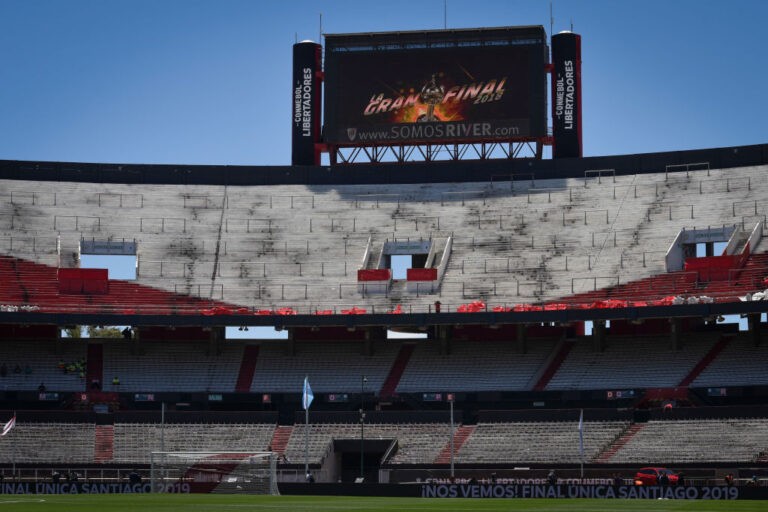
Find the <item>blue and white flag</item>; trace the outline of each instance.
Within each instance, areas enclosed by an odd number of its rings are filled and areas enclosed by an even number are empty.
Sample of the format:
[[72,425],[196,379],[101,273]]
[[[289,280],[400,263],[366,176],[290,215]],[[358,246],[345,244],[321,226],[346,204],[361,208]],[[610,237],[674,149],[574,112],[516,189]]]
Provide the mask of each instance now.
[[314,396],[311,389],[308,379],[309,378],[305,376],[303,388],[303,392],[302,403],[304,410],[308,410],[313,400]]
[[582,461],[584,457],[584,450],[583,427],[583,408],[580,413],[580,417],[578,426],[579,436],[579,451]]

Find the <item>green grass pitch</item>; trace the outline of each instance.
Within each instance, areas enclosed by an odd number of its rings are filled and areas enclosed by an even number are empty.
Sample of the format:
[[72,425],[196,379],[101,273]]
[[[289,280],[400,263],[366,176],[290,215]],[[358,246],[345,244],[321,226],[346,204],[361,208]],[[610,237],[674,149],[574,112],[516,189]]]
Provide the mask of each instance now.
[[273,496],[214,495],[210,494],[182,495],[114,495],[0,495],[0,512],[66,512],[172,512],[221,512],[230,511],[301,512],[421,512],[443,511],[514,512],[520,511],[549,512],[593,511],[598,512],[657,512],[678,511],[717,512],[721,511],[754,512],[768,510],[768,503],[761,501],[685,501],[663,500],[521,499],[437,499],[415,498]]

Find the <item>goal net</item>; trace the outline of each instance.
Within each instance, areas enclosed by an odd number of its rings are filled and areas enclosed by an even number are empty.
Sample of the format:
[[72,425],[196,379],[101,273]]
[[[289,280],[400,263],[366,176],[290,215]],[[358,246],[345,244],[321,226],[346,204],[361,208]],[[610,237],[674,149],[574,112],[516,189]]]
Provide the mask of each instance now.
[[153,492],[169,492],[269,494],[279,494],[276,475],[277,455],[273,452],[242,452],[228,451],[226,452],[151,452],[151,480]]

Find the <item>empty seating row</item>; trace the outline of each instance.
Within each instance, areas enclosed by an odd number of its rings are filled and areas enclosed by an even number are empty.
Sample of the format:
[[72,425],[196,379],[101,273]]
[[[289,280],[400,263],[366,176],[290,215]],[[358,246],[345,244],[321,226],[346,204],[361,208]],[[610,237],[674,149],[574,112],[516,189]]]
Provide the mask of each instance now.
[[768,419],[719,419],[717,420],[697,420],[649,421],[624,444],[611,458],[611,462],[618,463],[655,464],[699,462],[704,461],[731,461],[748,462],[755,461],[768,447]]
[[[577,463],[581,462],[580,434],[577,422],[506,422],[502,423],[480,423],[462,446],[455,461],[461,463],[504,463],[508,464],[529,463]],[[594,422],[586,421],[583,425],[583,438],[584,462],[589,462],[618,437],[628,425],[628,421],[616,421]]]
[[678,385],[693,368],[707,353],[718,339],[717,335],[687,337],[680,350],[671,349],[669,336],[643,337],[611,337],[604,351],[596,351],[590,339],[579,339],[547,386],[547,390],[588,389],[607,389],[673,387]]
[[[342,303],[384,311],[399,303],[424,310],[435,301],[435,294],[360,294],[356,277],[370,235],[373,249],[379,255],[385,242],[397,239],[427,241],[452,235],[453,247],[440,290],[440,300],[447,305],[483,297],[502,304],[554,300],[621,282],[631,282],[665,273],[664,255],[680,229],[698,226],[741,225],[765,214],[759,198],[765,197],[764,167],[618,176],[609,179],[522,180],[509,183],[438,183],[401,185],[395,198],[389,185],[341,185],[308,187],[303,185],[230,186],[75,183],[42,183],[19,180],[2,180],[5,194],[0,195],[0,237],[20,236],[51,240],[59,234],[61,266],[77,266],[80,238],[137,240],[146,275],[139,275],[139,284],[175,293],[222,300],[231,305],[248,307],[277,306],[329,309]],[[3,254],[51,265],[51,248],[7,243],[0,245]],[[144,296],[136,299],[167,306],[168,298]],[[43,283],[35,283],[50,306],[56,305]],[[72,307],[83,308],[94,305],[72,300]],[[722,290],[733,299],[734,290]],[[182,239],[201,240],[181,244]],[[87,210],[88,216],[72,213]]]
[[756,346],[751,338],[746,333],[735,337],[715,359],[710,363],[692,383],[692,387],[727,386],[745,386],[764,385],[768,384],[768,345],[764,342]]
[[[395,389],[399,393],[510,391],[529,391],[549,363],[558,344],[554,338],[529,339],[527,352],[521,354],[516,343],[505,341],[453,341],[449,354],[442,353],[438,343],[430,340],[408,343],[414,346],[411,356],[398,362],[398,355],[404,342],[400,340],[380,340],[366,344],[359,341],[334,341],[290,343],[278,340],[247,341],[229,340],[214,350],[208,342],[186,341],[146,341],[135,345],[122,339],[97,341],[103,348],[103,360],[89,362],[102,370],[102,390],[118,392],[234,392],[243,364],[245,343],[259,347],[252,379],[247,374],[242,388],[254,393],[301,393],[304,376],[308,377],[314,391],[318,393],[363,393],[378,395],[394,366],[402,363],[403,371]],[[595,350],[591,337],[578,337],[572,348],[547,385],[546,390],[588,390],[675,387],[707,356],[720,337],[718,332],[684,336],[680,350],[671,349],[668,335],[637,337],[609,336],[605,351]],[[64,369],[72,363],[84,361],[87,369],[87,339],[63,338],[59,340],[6,340],[0,343],[0,390],[35,391],[42,383],[50,392],[85,391],[91,383],[85,381],[86,371],[69,372]],[[764,368],[768,360],[768,349],[742,334],[729,342],[692,383],[692,387],[768,384]],[[116,376],[120,385],[111,384]]]
[[[642,425],[611,457],[611,463],[642,464],[679,464],[701,462],[754,462],[765,453],[768,442],[768,419],[734,419],[724,420],[681,420],[651,421]],[[111,459],[101,461],[121,464],[149,464],[152,451],[269,451],[275,430],[275,424],[229,424],[193,423],[185,424],[119,423],[114,425]],[[582,460],[578,422],[510,422],[478,424],[456,454],[455,462],[469,464],[531,464],[578,463]],[[56,464],[90,464],[95,462],[96,426],[90,423],[45,423],[20,421],[0,445],[0,459],[7,463]],[[440,452],[450,443],[450,426],[446,423],[416,423],[412,424],[364,424],[364,439],[397,441],[397,449],[389,460],[390,464],[434,464]],[[331,453],[334,440],[360,440],[360,424],[325,424],[295,425],[284,452],[286,463],[299,464],[305,462],[305,443],[309,433],[309,463],[319,464]],[[593,462],[627,430],[628,421],[585,421],[582,426],[584,463]]]
[[440,354],[436,343],[421,343],[417,345],[397,387],[398,392],[450,392],[473,391],[524,390],[530,389],[532,379],[555,346],[555,339],[538,339],[530,342],[526,353],[520,353],[515,343],[491,342],[479,341],[475,342],[453,343],[451,354]]
[[[243,345],[239,343],[223,346],[218,353],[211,353],[208,343],[142,343],[140,354],[132,354],[130,344],[121,341],[114,343],[104,343],[104,390],[116,391],[145,392],[177,391],[192,392],[210,391],[215,392],[233,392],[243,355]],[[114,377],[118,377],[120,384],[115,387],[110,383]]]
[[119,423],[114,426],[114,463],[149,463],[151,451],[267,451],[275,428],[274,424],[203,424],[199,423],[181,424],[149,424]]

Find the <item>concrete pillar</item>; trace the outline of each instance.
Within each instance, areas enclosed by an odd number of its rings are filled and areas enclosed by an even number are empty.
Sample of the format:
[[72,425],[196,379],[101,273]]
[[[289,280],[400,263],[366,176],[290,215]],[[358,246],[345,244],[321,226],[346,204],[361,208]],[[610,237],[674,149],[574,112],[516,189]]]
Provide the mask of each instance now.
[[594,320],[593,323],[592,337],[593,339],[593,349],[598,352],[603,352],[606,347],[606,324],[604,320]]
[[289,351],[291,356],[295,356],[297,352],[297,348],[296,343],[294,330],[285,328],[288,332]]
[[670,345],[673,350],[680,350],[682,347],[681,332],[681,320],[678,318],[670,318]]
[[527,324],[516,324],[516,332],[517,348],[519,353],[523,354],[527,353]]
[[756,347],[760,345],[761,337],[761,316],[760,312],[755,314],[749,314],[747,318],[748,322],[749,335],[753,345]]
[[371,330],[371,328],[364,328],[364,350],[363,354],[367,356],[373,356],[374,352],[373,345],[373,339],[375,335]]
[[139,327],[131,326],[132,337],[129,341],[130,347],[129,351],[131,355],[142,355],[141,338],[141,331]]
[[437,342],[438,342],[439,352],[442,355],[450,355],[452,350],[451,343],[451,327],[446,325],[440,325],[436,326]]
[[[223,326],[215,326],[211,328],[209,338],[209,342],[208,353],[211,355],[216,355],[220,354],[221,350],[221,345],[226,336],[225,331],[226,328]],[[134,339],[138,338],[138,336],[134,335]]]

